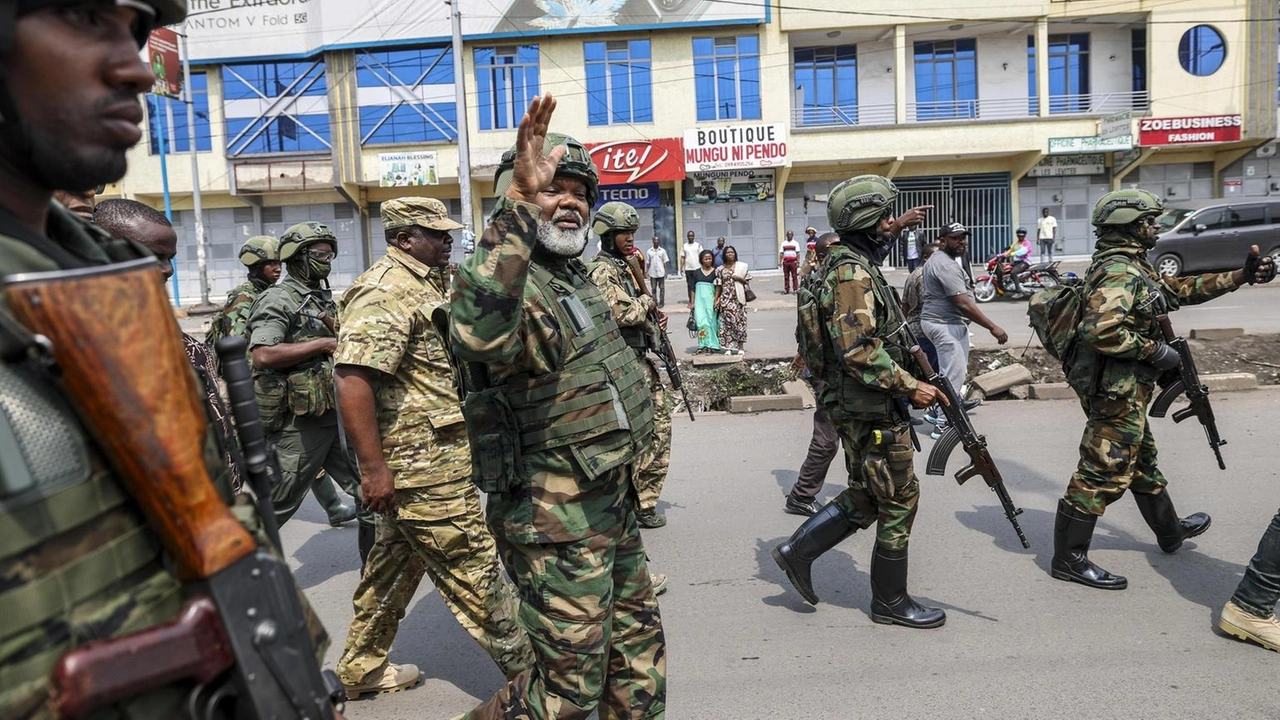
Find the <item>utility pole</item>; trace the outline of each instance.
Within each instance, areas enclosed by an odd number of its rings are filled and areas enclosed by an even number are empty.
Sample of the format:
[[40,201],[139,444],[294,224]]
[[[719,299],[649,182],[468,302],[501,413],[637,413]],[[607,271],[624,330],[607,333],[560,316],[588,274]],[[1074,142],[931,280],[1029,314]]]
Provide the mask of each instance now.
[[458,172],[464,238],[463,247],[468,253],[473,251],[475,234],[472,230],[473,216],[471,174],[469,150],[469,136],[465,98],[465,77],[460,5],[460,0],[444,0],[451,7],[452,43],[455,90],[458,163]]
[[184,80],[184,85],[189,141],[189,152],[191,168],[192,196],[195,228],[196,253],[199,275],[201,304],[207,307],[210,303],[206,241],[203,224],[195,113],[191,82],[190,60],[188,50],[187,24],[184,20],[180,46]]

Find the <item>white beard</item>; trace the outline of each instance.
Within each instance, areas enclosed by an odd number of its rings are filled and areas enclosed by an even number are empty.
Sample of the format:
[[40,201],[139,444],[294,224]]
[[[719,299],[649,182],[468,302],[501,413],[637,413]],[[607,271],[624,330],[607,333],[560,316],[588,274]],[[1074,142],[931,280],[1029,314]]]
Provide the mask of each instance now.
[[584,219],[575,212],[558,213],[556,219],[571,217],[579,222],[579,227],[575,229],[562,229],[555,225],[555,219],[550,222],[539,219],[537,226],[537,244],[548,252],[559,257],[572,258],[581,255],[587,244],[590,228],[585,226]]

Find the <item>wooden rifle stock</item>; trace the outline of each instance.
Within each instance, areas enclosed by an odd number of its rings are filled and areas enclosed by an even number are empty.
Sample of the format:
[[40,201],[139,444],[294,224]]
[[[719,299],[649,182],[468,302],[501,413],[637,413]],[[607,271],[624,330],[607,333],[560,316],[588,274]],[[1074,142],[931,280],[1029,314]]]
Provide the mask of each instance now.
[[2,292],[14,316],[31,331],[49,339],[62,384],[76,410],[148,520],[174,562],[179,579],[186,581],[208,578],[254,551],[256,543],[230,512],[209,478],[203,454],[207,423],[200,396],[161,277],[153,258],[80,270],[22,274],[7,278]]

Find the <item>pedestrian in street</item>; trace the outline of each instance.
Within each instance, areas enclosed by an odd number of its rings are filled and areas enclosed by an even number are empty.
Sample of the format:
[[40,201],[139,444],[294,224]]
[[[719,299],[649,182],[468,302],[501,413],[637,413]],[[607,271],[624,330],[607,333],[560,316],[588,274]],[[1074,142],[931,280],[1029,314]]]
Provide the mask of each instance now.
[[465,227],[451,219],[444,204],[435,198],[407,197],[383,202],[379,211],[388,247],[385,255],[359,276],[342,298],[335,375],[345,428],[359,462],[363,496],[368,509],[383,516],[352,600],[354,614],[336,670],[350,700],[366,693],[391,692],[413,686],[421,676],[416,665],[388,662],[389,651],[401,621],[425,573],[459,622],[510,679],[534,663],[529,639],[517,620],[517,600],[500,567],[495,541],[485,522],[477,487],[470,479],[472,459],[448,354],[448,339],[432,320],[447,322],[448,306],[444,273],[452,250],[452,232]]
[[[907,368],[910,342],[899,305],[879,269],[881,258],[902,227],[892,214],[898,189],[886,178],[866,174],[839,183],[829,194],[828,217],[839,238],[828,247],[818,302],[800,308],[799,331],[805,364],[826,383],[818,400],[825,405],[843,443],[849,477],[865,480],[853,483],[801,525],[789,539],[775,548],[772,555],[802,597],[814,605],[818,599],[811,582],[811,563],[858,530],[878,525],[870,569],[873,622],[932,629],[945,623],[945,611],[920,605],[907,593],[908,547],[920,486],[914,472],[910,428],[900,402],[905,398],[918,408],[946,399],[936,387],[917,379]],[[914,212],[914,225],[924,217],[922,212]]]
[[1058,223],[1055,217],[1051,215],[1048,208],[1044,207],[1041,212],[1041,217],[1037,219],[1037,242],[1039,246],[1039,262],[1052,262],[1057,236]]
[[724,262],[717,270],[717,284],[716,307],[719,320],[719,340],[727,355],[743,355],[747,338],[746,292],[751,279],[747,263],[738,260],[736,250],[733,246],[725,246],[723,253]]
[[718,272],[714,267],[714,256],[712,250],[703,250],[698,257],[699,267],[693,272],[694,291],[691,295],[689,310],[694,316],[698,342],[697,353],[702,354],[720,351],[720,322],[717,305],[719,291]]
[[700,256],[703,251],[702,246],[696,241],[694,231],[690,230],[686,234],[686,241],[678,258],[679,264],[679,270],[685,275],[690,306],[694,302],[695,283],[694,274],[700,266]]
[[[667,317],[656,310],[653,298],[645,293],[629,263],[635,231],[639,226],[639,217],[630,205],[616,201],[604,204],[593,216],[592,230],[601,238],[604,250],[593,258],[589,267],[591,280],[599,288],[610,308],[624,340],[636,353],[639,364],[645,369],[654,411],[654,431],[652,443],[638,457],[630,473],[637,500],[636,522],[643,528],[654,529],[667,525],[666,517],[657,512],[657,503],[669,468],[671,439],[671,404],[657,367],[648,356],[649,350],[656,350],[659,336],[666,331]],[[664,574],[650,573],[655,596],[665,592],[668,580]],[[650,315],[656,315],[656,323]]]
[[646,261],[646,272],[650,289],[650,295],[656,300],[658,308],[665,307],[665,282],[668,272],[669,259],[665,249],[661,247],[660,238],[655,234],[652,239],[652,247],[645,253]]
[[[920,316],[921,330],[935,348],[938,364],[937,371],[949,379],[957,393],[961,393],[967,376],[970,344],[968,322],[975,322],[988,330],[1001,346],[1008,341],[1008,334],[984,313],[974,299],[972,281],[956,261],[964,257],[968,247],[969,231],[960,223],[951,223],[944,230],[939,243],[939,249],[923,267],[924,300]],[[931,435],[935,440],[940,438],[947,425],[945,417],[936,410],[925,417],[937,425]],[[976,406],[979,400],[966,401],[966,409]]]
[[[825,482],[826,475],[840,445],[839,434],[831,422],[824,403],[816,402],[813,418],[813,431],[806,457],[802,464],[796,481],[788,493],[784,506],[785,513],[804,516],[812,516],[820,509],[815,498]],[[801,370],[803,379],[809,384],[815,398],[821,397],[825,384],[822,378],[816,376],[804,364],[802,349],[795,358],[794,365]],[[827,233],[816,239],[814,251],[814,263],[821,264],[825,259],[829,243],[839,240],[836,233]],[[800,302],[806,302],[810,296],[816,299],[820,277],[815,273],[807,273],[801,281],[805,286],[805,293],[800,298]]]
[[601,717],[661,718],[666,710],[666,642],[636,517],[630,469],[652,437],[653,409],[644,371],[622,337],[610,309],[579,258],[588,239],[588,217],[598,195],[598,175],[587,149],[574,138],[547,132],[556,102],[549,94],[533,98],[518,128],[516,147],[503,155],[493,182],[499,201],[474,255],[459,267],[452,296],[450,336],[457,359],[479,365],[489,391],[468,394],[465,405],[468,425],[478,416],[511,418],[507,425],[480,430],[485,445],[472,446],[489,493],[486,514],[498,540],[501,555],[522,599],[520,619],[532,642],[536,664],[509,682],[467,718],[585,718],[598,711]]
[[716,246],[712,249],[715,267],[719,268],[725,264],[724,254],[726,247],[726,240],[723,236],[717,237]]
[[798,291],[799,287],[798,269],[799,265],[799,245],[794,239],[794,231],[788,230],[780,248],[779,258],[784,276],[784,289],[783,294],[790,294],[793,287]]
[[1167,481],[1157,465],[1157,452],[1146,411],[1158,379],[1174,372],[1181,362],[1180,354],[1166,343],[1156,318],[1184,306],[1203,303],[1247,285],[1273,280],[1276,266],[1254,246],[1238,271],[1183,277],[1162,276],[1151,264],[1146,253],[1155,247],[1160,226],[1155,220],[1166,210],[1160,199],[1146,190],[1130,189],[1105,193],[1096,204],[1091,217],[1098,237],[1091,267],[1086,275],[1085,297],[1076,346],[1067,366],[1067,380],[1080,399],[1087,421],[1080,445],[1078,465],[1057,508],[1051,575],[1056,578],[1104,589],[1125,589],[1128,580],[1098,567],[1087,556],[1097,519],[1129,489],[1163,552],[1172,553],[1210,527],[1211,518],[1203,512],[1179,518],[1167,490]]
[[900,237],[899,247],[904,257],[906,266],[908,273],[913,273],[922,263],[921,233],[916,229],[909,229],[903,231]]
[[[354,456],[341,438],[334,388],[332,355],[337,346],[337,309],[327,282],[337,248],[337,240],[328,227],[315,221],[293,224],[280,238],[279,255],[288,275],[281,283],[265,290],[253,304],[246,327],[254,373],[254,383],[263,426],[278,455],[281,477],[271,491],[278,522],[282,527],[296,512],[307,492],[317,482],[325,481],[322,470],[360,504],[360,480]],[[367,508],[358,509],[358,551],[363,565],[375,538],[374,516]]]
[[932,367],[939,368],[936,350],[920,325],[924,301],[923,264],[927,262],[938,248],[937,243],[929,243],[922,248],[922,264],[915,268],[905,281],[902,296],[902,308],[907,320],[908,326],[920,347],[926,354]]
[[810,226],[805,229],[806,237],[806,248],[807,252],[813,252],[815,248],[818,235],[816,228]]
[[1227,634],[1242,640],[1254,642],[1266,649],[1280,653],[1280,622],[1273,613],[1280,598],[1280,511],[1272,519],[1259,542],[1257,550],[1245,570],[1244,575],[1231,598],[1225,605],[1220,615],[1219,626]]

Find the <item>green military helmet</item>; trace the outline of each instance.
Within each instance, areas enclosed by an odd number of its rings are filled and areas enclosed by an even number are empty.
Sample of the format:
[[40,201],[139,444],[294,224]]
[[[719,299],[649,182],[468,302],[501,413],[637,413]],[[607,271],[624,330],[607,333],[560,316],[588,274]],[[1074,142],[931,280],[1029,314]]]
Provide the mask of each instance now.
[[1143,189],[1124,189],[1110,192],[1102,196],[1096,204],[1092,216],[1092,224],[1096,226],[1121,226],[1128,225],[1146,216],[1157,216],[1166,211],[1162,202],[1155,194]]
[[896,187],[889,179],[876,175],[860,175],[842,182],[830,191],[827,204],[827,214],[830,225],[837,233],[874,228],[893,206],[898,192]]
[[287,262],[307,246],[320,242],[330,242],[337,250],[337,241],[330,229],[325,225],[318,222],[311,221],[296,224],[287,229],[280,239],[278,249],[280,261]]
[[249,238],[240,248],[238,257],[241,263],[250,268],[261,263],[279,261],[279,242],[276,238],[266,235],[257,235]]
[[640,223],[638,215],[634,208],[627,203],[613,201],[604,204],[596,212],[593,219],[592,232],[603,238],[607,233],[626,232],[635,232],[639,227]]
[[[549,133],[545,138],[543,152],[548,154],[555,148],[562,145],[568,148],[557,168],[556,174],[571,177],[581,181],[587,186],[588,204],[594,206],[598,196],[599,176],[589,152],[580,142],[569,136],[558,133]],[[516,148],[514,147],[503,154],[494,177],[495,196],[502,197],[510,187],[512,171],[516,155]]]

